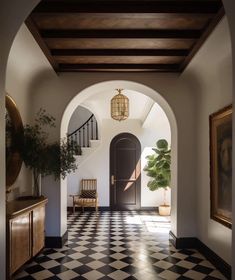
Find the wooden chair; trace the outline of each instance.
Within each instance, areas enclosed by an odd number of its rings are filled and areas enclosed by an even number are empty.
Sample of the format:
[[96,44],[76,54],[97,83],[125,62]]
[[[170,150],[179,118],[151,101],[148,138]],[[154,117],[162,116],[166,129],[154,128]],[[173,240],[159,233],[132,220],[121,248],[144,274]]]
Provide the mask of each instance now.
[[80,194],[78,195],[71,195],[69,196],[73,198],[73,213],[75,213],[75,207],[81,207],[82,209],[82,211],[84,211],[84,207],[95,207],[97,213],[98,209],[98,203],[97,184],[97,180],[95,179],[82,179],[81,181],[81,185]]

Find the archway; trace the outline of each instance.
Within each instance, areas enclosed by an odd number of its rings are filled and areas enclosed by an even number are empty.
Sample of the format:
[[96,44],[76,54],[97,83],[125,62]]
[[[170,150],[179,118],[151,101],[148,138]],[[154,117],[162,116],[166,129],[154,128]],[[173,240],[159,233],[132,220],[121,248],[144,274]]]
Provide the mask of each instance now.
[[[22,23],[24,19],[31,11],[38,1],[29,2],[25,0],[26,1],[21,2],[21,5],[17,11],[17,16],[15,16],[15,6],[13,1],[5,1],[2,3],[3,7],[1,16],[2,28],[1,37],[5,44],[1,48],[1,59],[0,80],[1,104],[1,110],[0,108],[1,116],[1,129],[2,127],[1,135],[4,135],[4,115],[3,101],[4,95],[4,84],[6,64],[9,50],[13,39],[19,27]],[[233,13],[235,9],[235,5],[234,1],[230,0],[223,0],[226,9],[230,24],[231,32],[232,32],[233,48],[235,45],[235,19]],[[2,187],[1,190],[1,205],[1,224],[4,225],[5,223],[5,209],[4,205],[5,195],[5,188]],[[4,157],[2,157],[1,172],[0,180],[1,186],[5,186],[5,174]],[[5,246],[5,229],[2,225],[0,233],[1,238],[1,242],[0,246],[3,253]],[[5,264],[4,254],[2,254],[1,262],[2,271],[4,271]],[[2,137],[0,144],[1,151],[4,151],[4,137]],[[233,65],[235,65],[235,59],[233,56]],[[235,159],[235,150],[233,158]],[[4,274],[0,275],[4,278]],[[235,261],[235,258],[232,259]],[[10,15],[14,14],[14,16]],[[235,92],[233,89],[233,93]],[[235,250],[231,251],[235,252]],[[234,239],[235,241],[235,234]],[[235,212],[235,206],[234,209]]]
[[[171,199],[172,209],[171,213],[172,225],[172,230],[177,236],[177,171],[177,148],[178,144],[177,127],[176,119],[172,109],[164,98],[157,92],[151,88],[147,86],[140,83],[130,81],[120,80],[114,80],[112,81],[108,81],[95,84],[86,88],[79,93],[70,101],[65,110],[62,118],[60,131],[61,137],[65,137],[67,132],[68,128],[69,121],[76,107],[89,97],[97,96],[103,91],[113,89],[120,87],[129,90],[133,91],[137,93],[141,93],[149,97],[158,104],[162,108],[166,115],[170,124],[171,134],[172,160],[172,190]],[[61,182],[61,189],[63,193],[62,196],[67,196],[67,181],[65,180]],[[63,205],[62,208],[66,210],[66,205]]]

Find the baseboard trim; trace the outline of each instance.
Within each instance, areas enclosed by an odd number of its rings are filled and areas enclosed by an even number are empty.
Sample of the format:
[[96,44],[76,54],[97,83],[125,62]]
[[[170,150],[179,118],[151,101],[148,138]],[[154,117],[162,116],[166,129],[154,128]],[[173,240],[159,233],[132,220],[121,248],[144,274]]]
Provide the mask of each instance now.
[[196,249],[210,261],[227,279],[231,279],[231,266],[226,262],[219,256],[196,237],[189,237],[177,238],[171,230],[169,233],[169,239],[172,244],[178,249],[192,248]]
[[140,210],[145,211],[154,211],[158,212],[158,207],[141,207]]
[[[158,213],[158,207],[142,207],[138,210],[135,211],[157,211]],[[111,207],[109,206],[102,206],[98,207],[99,211],[112,211]],[[86,207],[85,206],[84,211],[95,211],[95,208],[93,207]],[[69,206],[67,208],[68,213],[69,212],[73,212],[73,207]],[[81,209],[76,207],[76,212],[78,208],[79,210]],[[117,210],[120,211],[126,211],[124,210]]]
[[197,248],[197,238],[193,237],[191,237],[177,238],[171,230],[169,233],[169,239],[173,245],[174,245],[176,249],[195,248]]
[[68,238],[68,231],[66,231],[62,237],[52,236],[46,236],[45,239],[45,247],[48,248],[62,248],[67,240]]
[[202,254],[218,269],[227,279],[231,279],[231,274],[232,274],[231,270],[231,266],[226,262],[219,256],[202,242],[198,239],[197,242],[197,247],[198,251]]
[[[97,208],[99,209],[97,210],[102,211],[109,211],[112,209],[108,206],[102,206]],[[84,211],[95,211],[95,208],[93,207],[84,207]],[[73,212],[73,207],[69,206],[67,208],[68,213],[69,212]],[[76,207],[76,210],[74,211],[79,211],[77,210],[81,211],[81,208]]]

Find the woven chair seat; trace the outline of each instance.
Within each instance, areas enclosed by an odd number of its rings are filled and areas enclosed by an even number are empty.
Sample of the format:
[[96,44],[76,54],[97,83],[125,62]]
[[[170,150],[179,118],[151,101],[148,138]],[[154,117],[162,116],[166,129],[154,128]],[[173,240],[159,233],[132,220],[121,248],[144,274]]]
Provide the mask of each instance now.
[[96,211],[98,211],[98,203],[97,184],[97,180],[95,179],[82,179],[81,184],[81,188],[80,195],[71,195],[71,196],[73,199],[73,212],[75,212],[75,207],[82,207],[83,212],[84,211],[84,207],[95,207]]

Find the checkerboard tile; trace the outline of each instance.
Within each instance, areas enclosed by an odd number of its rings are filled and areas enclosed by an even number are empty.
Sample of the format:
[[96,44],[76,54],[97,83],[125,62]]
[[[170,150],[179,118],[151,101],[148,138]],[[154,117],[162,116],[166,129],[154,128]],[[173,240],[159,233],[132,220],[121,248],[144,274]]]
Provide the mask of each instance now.
[[193,279],[197,280],[202,279],[225,279],[215,267],[198,252],[193,249],[176,250],[168,241],[170,225],[169,218],[157,216],[155,212],[147,211],[102,211],[97,213],[93,212],[88,212],[72,214],[68,214],[68,229],[69,233],[68,240],[64,247],[59,249],[47,248],[30,263],[26,264],[23,268],[13,279],[27,280],[34,279],[41,280],[45,279],[58,280],[75,280],[79,279],[98,280],[108,280],[137,279],[141,280],[184,279]]

